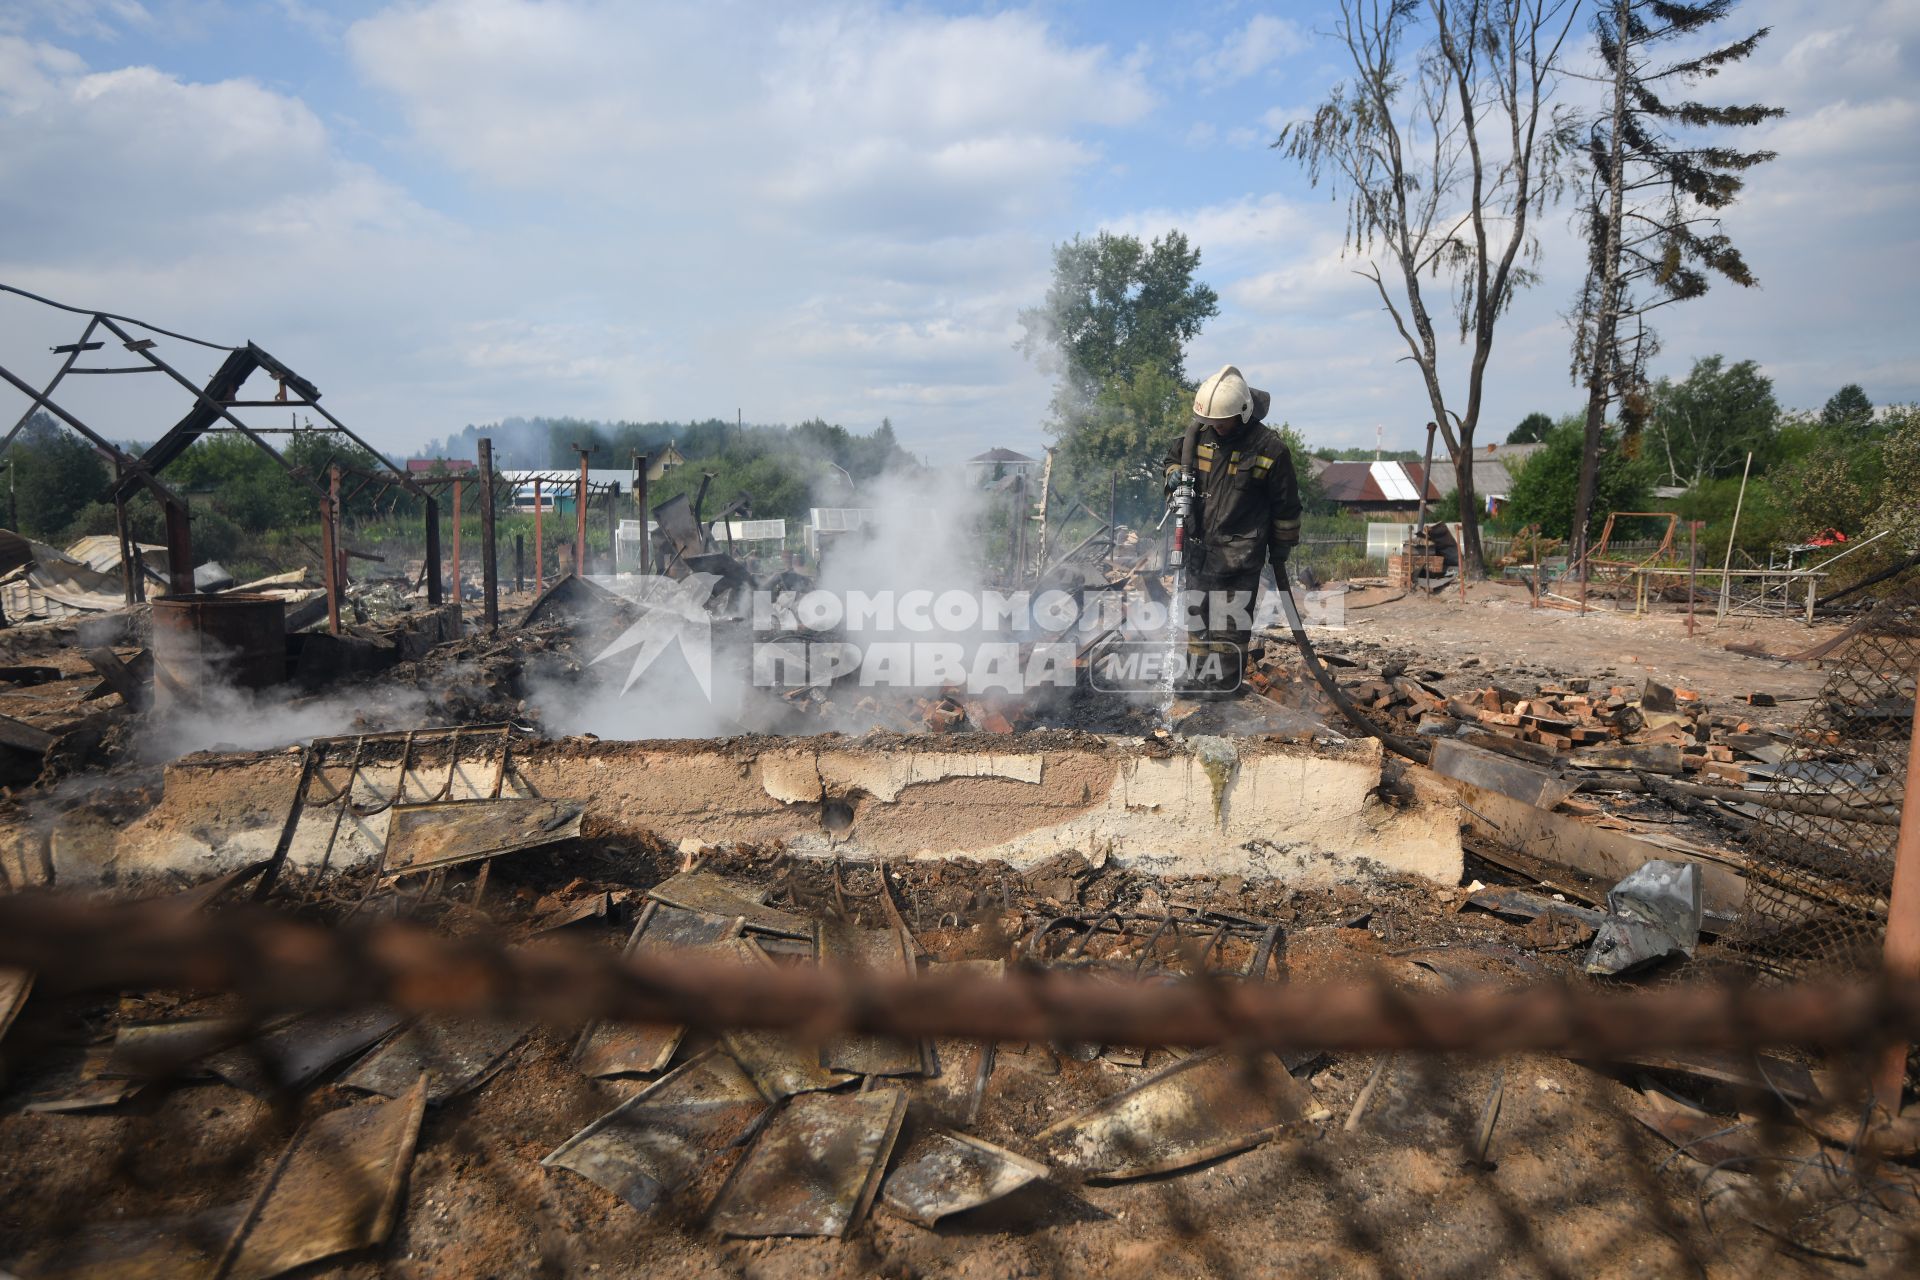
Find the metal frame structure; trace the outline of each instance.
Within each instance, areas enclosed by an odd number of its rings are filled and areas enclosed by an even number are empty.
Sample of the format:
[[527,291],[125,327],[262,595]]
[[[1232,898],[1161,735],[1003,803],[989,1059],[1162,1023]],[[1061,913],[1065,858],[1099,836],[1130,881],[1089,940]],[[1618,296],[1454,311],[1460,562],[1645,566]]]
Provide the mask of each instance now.
[[[38,391],[0,363],[0,379],[29,398],[29,406],[0,442],[2,457],[37,411],[44,411],[82,436],[110,461],[115,474],[109,493],[116,509],[127,598],[131,604],[141,594],[125,503],[143,487],[159,500],[165,517],[170,581],[175,595],[193,591],[190,516],[186,500],[160,481],[159,474],[205,434],[232,430],[246,437],[313,493],[321,515],[323,558],[331,630],[338,632],[346,556],[340,534],[340,475],[351,472],[365,477],[360,489],[375,481],[407,491],[425,504],[427,600],[437,606],[443,599],[439,562],[438,501],[407,473],[321,405],[319,388],[254,343],[232,347],[164,329],[130,317],[70,306],[0,282],[0,292],[87,318],[77,340],[51,349],[66,357],[52,379]],[[51,397],[68,376],[141,374],[161,373],[193,397],[192,407],[140,457],[129,455]],[[320,416],[328,426],[304,429],[345,437],[393,474],[384,475],[330,461],[323,478],[292,464],[264,438],[287,429],[260,428],[244,422],[234,411],[249,408],[304,409]],[[199,386],[154,352],[162,337],[229,353],[212,376]],[[106,347],[103,331],[143,363],[119,366],[80,365],[80,356]],[[269,400],[242,400],[238,395],[251,376],[263,370],[277,382],[277,394]]]

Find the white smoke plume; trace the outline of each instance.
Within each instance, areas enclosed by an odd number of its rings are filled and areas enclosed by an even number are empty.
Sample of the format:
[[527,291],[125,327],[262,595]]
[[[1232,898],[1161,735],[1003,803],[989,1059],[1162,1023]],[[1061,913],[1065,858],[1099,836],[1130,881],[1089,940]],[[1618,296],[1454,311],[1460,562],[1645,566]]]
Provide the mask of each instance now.
[[147,715],[139,746],[142,758],[159,763],[201,750],[268,750],[321,737],[409,728],[422,724],[429,706],[428,696],[417,689],[379,683],[309,695],[290,682],[259,689],[238,686],[232,678],[229,656],[216,648],[203,647],[196,652],[167,652],[163,634],[156,631],[156,707]]

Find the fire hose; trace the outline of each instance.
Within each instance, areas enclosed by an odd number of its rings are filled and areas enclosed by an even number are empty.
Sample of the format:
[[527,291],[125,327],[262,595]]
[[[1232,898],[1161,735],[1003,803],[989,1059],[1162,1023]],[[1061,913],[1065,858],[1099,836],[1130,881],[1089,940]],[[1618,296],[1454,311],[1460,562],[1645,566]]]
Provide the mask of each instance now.
[[1276,570],[1276,579],[1284,600],[1286,614],[1292,638],[1302,657],[1303,664],[1317,685],[1349,724],[1364,736],[1374,737],[1390,750],[1416,763],[1426,763],[1430,755],[1430,747],[1416,739],[1384,730],[1373,723],[1338,685],[1319,658],[1306,632],[1304,622],[1285,570]]

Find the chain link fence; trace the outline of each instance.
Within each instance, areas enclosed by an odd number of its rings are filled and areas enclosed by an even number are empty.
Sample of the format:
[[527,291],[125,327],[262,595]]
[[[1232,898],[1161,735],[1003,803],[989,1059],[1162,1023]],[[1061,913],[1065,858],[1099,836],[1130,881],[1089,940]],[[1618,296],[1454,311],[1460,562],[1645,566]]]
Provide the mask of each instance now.
[[1753,810],[1748,841],[1749,891],[1737,945],[1759,972],[1777,980],[1875,971],[1883,946],[1902,798],[1906,783],[1920,655],[1920,580],[1909,574],[1860,616],[1844,639],[1821,660],[1831,675],[1766,777],[1766,794],[1785,804]]

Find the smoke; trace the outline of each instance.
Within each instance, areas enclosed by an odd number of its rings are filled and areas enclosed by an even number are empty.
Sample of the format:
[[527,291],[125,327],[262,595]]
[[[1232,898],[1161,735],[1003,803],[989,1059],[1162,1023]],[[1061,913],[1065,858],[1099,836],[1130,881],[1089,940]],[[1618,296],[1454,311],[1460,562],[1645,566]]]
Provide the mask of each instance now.
[[[531,663],[524,679],[527,702],[548,734],[590,734],[609,739],[716,737],[751,732],[860,732],[875,724],[854,709],[859,696],[835,697],[831,715],[801,712],[769,678],[768,649],[796,633],[861,652],[876,646],[959,644],[970,653],[984,635],[979,622],[947,627],[923,610],[909,623],[895,605],[915,593],[920,600],[950,592],[977,598],[986,580],[979,526],[989,498],[955,472],[896,471],[865,482],[851,501],[865,515],[858,528],[823,536],[819,569],[810,591],[775,594],[767,585],[745,617],[711,616],[706,608],[713,581],[702,574],[679,582],[630,576],[597,580],[627,605],[593,611],[580,624],[581,640],[574,658]],[[911,690],[897,684],[873,691],[883,698],[904,698]],[[852,604],[878,600],[894,602],[862,617]],[[845,506],[844,492],[814,501]]]
[[923,470],[885,473],[866,483],[854,501],[870,514],[858,531],[832,535],[823,545],[816,588],[845,597],[851,592],[966,591],[979,591],[987,580],[978,528],[988,504],[987,495],[961,472]]
[[322,737],[410,728],[422,723],[429,708],[429,696],[418,690],[384,682],[310,696],[291,683],[255,689],[235,684],[233,654],[201,639],[198,650],[170,647],[165,629],[155,629],[156,706],[146,719],[138,750],[143,760],[159,763],[201,750],[267,750]]

